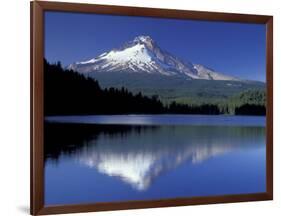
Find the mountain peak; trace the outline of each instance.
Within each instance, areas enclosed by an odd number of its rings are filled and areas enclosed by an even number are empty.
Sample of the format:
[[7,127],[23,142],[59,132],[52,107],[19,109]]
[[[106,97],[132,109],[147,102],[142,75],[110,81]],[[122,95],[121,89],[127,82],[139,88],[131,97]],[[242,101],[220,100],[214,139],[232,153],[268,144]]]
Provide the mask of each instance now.
[[146,35],[142,35],[135,37],[134,42],[143,42],[144,43],[149,42],[153,42],[153,40],[150,36]]
[[153,40],[150,36],[145,35],[142,35],[135,37],[133,41],[135,43],[139,44],[143,44],[147,46],[147,48],[152,49],[154,45],[154,41]]

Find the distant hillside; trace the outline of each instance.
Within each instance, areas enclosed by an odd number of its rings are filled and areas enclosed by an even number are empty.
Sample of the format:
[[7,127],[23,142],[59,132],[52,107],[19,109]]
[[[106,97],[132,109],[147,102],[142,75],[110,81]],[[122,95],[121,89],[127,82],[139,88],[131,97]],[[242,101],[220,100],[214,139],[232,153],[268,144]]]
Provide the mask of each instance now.
[[265,115],[265,95],[262,90],[255,90],[247,91],[217,102],[218,103],[209,103],[206,101],[200,104],[190,103],[180,103],[175,101],[165,104],[160,100],[158,95],[149,96],[145,95],[141,92],[133,93],[125,87],[116,88],[112,87],[106,88],[101,88],[98,81],[92,78],[84,76],[72,70],[66,70],[61,67],[60,63],[51,65],[46,61],[44,61],[44,109],[45,115],[78,115],[101,114],[163,114],[167,113],[176,114],[208,114],[212,115],[217,114]]
[[171,77],[168,79],[165,77],[157,75],[122,73],[111,73],[98,73],[92,74],[92,77],[99,81],[102,88],[114,87],[118,88],[125,87],[134,93],[141,92],[145,95],[149,96],[158,95],[161,101],[167,104],[173,101],[181,103],[214,103],[231,97],[244,91],[254,89],[261,90],[265,90],[265,83],[256,81],[227,81],[205,80],[187,80],[177,77]]

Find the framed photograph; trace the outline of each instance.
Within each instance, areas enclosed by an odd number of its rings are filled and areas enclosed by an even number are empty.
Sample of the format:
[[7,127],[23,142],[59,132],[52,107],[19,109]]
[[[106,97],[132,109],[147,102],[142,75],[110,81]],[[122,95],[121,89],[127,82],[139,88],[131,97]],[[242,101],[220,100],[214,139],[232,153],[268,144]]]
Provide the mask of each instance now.
[[206,12],[178,10],[35,1],[31,3],[31,214],[48,214],[189,205],[269,200],[273,199],[273,22],[273,16]]

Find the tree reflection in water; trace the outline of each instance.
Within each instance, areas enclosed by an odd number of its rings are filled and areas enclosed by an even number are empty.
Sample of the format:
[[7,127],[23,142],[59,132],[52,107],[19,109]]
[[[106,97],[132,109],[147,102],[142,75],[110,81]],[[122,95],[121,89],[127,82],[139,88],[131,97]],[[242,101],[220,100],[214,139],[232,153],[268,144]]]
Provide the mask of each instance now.
[[255,148],[260,146],[264,146],[265,131],[263,127],[215,126],[156,126],[104,125],[82,124],[45,123],[45,161],[59,162],[62,157],[70,157],[74,159],[79,163],[91,168],[93,168],[106,175],[116,177],[129,184],[138,191],[143,191],[147,189],[156,177],[181,165],[183,162],[193,164],[200,163],[210,158],[233,151],[249,148]]

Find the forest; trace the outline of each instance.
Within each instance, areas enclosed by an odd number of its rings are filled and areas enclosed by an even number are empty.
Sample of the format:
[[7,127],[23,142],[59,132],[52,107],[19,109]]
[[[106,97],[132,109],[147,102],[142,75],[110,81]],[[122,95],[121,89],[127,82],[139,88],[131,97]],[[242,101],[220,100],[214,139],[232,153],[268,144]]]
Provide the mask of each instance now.
[[231,97],[225,100],[211,104],[212,103],[192,104],[193,103],[185,104],[179,103],[174,101],[169,104],[165,104],[161,102],[160,98],[156,95],[149,97],[142,94],[141,92],[133,93],[124,87],[118,88],[108,87],[110,88],[101,88],[97,80],[80,74],[72,70],[68,70],[63,68],[60,63],[51,64],[44,60],[44,111],[45,115],[79,115],[102,114],[175,114],[199,114],[216,115],[220,114],[241,115],[265,115],[266,111],[265,105],[266,101],[265,91],[261,90],[248,90]]

